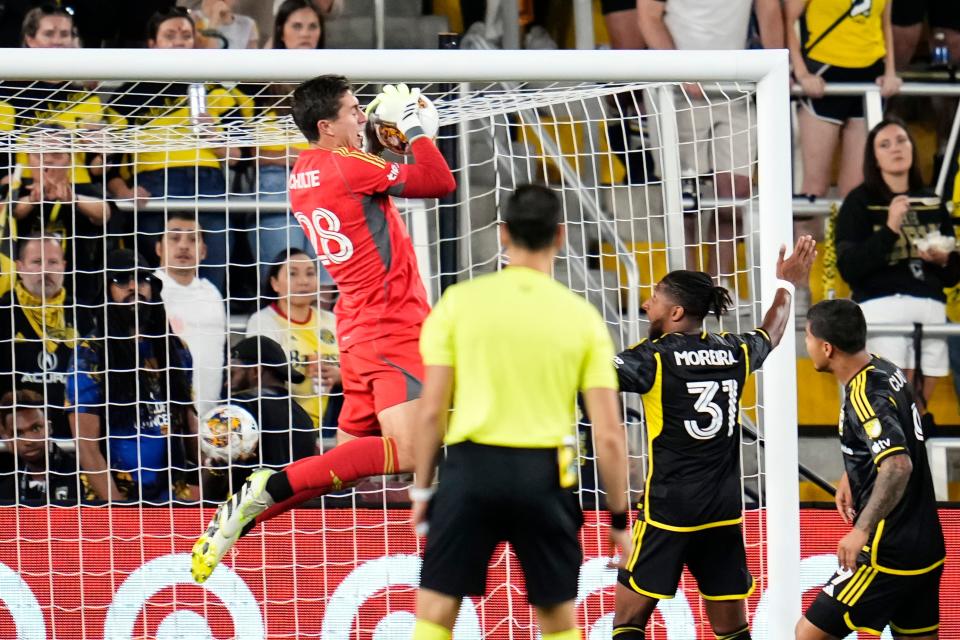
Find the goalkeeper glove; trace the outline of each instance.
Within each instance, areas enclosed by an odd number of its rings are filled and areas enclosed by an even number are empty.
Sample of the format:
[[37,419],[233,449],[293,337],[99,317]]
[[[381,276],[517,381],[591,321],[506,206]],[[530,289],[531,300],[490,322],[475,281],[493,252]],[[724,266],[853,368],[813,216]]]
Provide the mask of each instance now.
[[420,102],[420,92],[419,88],[410,89],[403,83],[396,85],[385,85],[382,90],[366,108],[366,115],[374,114],[382,121],[395,124],[397,128],[406,138],[409,143],[415,138],[424,135],[422,124],[419,116]]

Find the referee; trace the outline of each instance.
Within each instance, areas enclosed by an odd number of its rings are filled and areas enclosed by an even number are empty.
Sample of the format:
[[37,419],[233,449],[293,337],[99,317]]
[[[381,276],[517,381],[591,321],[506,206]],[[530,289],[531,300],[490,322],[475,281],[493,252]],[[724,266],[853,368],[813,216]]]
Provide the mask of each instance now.
[[[582,554],[577,535],[584,519],[574,492],[577,487],[575,433],[577,392],[582,391],[593,426],[599,467],[612,517],[610,540],[628,557],[625,436],[620,422],[613,345],[597,309],[551,278],[553,258],[564,243],[559,197],[546,187],[524,184],[507,201],[500,233],[510,264],[505,270],[450,287],[425,322],[420,343],[426,369],[415,452],[416,485],[411,491],[414,523],[420,533],[429,526],[421,577],[414,640],[448,640],[464,595],[484,595],[488,562],[497,543],[510,542],[523,568],[530,604],[535,607],[544,640],[580,640],[574,605]],[[442,440],[448,446],[435,496],[431,486]]]

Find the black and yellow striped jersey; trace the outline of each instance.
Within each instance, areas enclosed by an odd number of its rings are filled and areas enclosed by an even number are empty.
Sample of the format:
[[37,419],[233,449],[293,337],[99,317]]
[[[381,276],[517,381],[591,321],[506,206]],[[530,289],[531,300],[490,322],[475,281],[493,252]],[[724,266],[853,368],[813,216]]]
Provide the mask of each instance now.
[[715,333],[686,334],[672,333],[653,340],[646,340],[619,354],[615,359],[621,391],[642,393],[648,445],[648,464],[643,509],[644,521],[655,526],[674,531],[691,531],[739,523],[742,518],[742,497],[740,463],[740,403],[745,383],[752,372],[760,367],[772,349],[769,336],[758,329],[745,334]]
[[912,389],[903,372],[889,361],[873,355],[870,363],[854,376],[846,386],[839,424],[841,448],[856,510],[859,514],[869,501],[876,480],[878,464],[891,455],[909,455],[914,468],[903,496],[894,509],[871,533],[869,548],[872,567],[882,572],[910,575],[930,571],[943,563],[945,552],[943,535],[937,512],[933,485],[924,445],[920,415],[916,406]]

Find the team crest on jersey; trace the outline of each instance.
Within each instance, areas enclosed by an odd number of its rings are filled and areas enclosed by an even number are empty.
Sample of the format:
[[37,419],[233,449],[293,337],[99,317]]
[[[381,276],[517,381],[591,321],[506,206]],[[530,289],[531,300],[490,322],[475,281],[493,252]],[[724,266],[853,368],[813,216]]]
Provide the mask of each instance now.
[[875,439],[881,435],[882,431],[882,427],[880,422],[878,418],[874,417],[867,421],[864,425],[865,430],[869,436],[873,439]]
[[336,342],[333,332],[328,329],[321,329],[320,334],[320,338],[321,342],[325,344],[332,345]]

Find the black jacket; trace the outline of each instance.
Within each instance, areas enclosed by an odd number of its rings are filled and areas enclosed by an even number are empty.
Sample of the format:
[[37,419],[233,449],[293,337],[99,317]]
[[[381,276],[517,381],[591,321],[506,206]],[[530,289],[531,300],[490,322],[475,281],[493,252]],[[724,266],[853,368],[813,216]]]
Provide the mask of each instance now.
[[[851,287],[853,300],[860,302],[898,294],[947,301],[943,290],[960,282],[960,254],[952,252],[945,268],[922,260],[912,241],[936,230],[948,238],[955,234],[950,216],[943,205],[914,205],[904,222],[899,236],[886,226],[888,208],[891,199],[879,197],[861,185],[848,194],[841,207],[836,224],[836,243],[837,265],[841,276]],[[931,197],[931,193],[906,194],[912,197]]]

